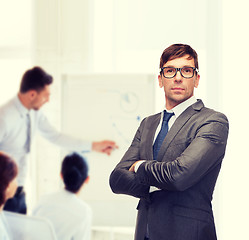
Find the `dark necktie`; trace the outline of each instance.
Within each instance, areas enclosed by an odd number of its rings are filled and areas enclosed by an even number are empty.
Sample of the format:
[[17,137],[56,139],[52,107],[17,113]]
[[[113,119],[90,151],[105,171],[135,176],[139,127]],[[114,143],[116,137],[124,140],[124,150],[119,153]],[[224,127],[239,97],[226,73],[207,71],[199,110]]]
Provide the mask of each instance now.
[[168,122],[170,118],[175,114],[173,113],[168,113],[168,112],[164,110],[164,115],[162,124],[161,129],[157,136],[157,137],[153,146],[153,156],[154,160],[157,160],[158,153],[163,142],[166,135],[167,135],[168,131]]

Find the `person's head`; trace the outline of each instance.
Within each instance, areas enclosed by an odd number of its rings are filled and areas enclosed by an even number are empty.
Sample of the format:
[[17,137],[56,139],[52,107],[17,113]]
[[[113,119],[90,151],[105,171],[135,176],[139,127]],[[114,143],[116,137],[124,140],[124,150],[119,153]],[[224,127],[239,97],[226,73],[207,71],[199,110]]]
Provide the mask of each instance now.
[[8,199],[13,197],[16,191],[17,187],[17,177],[18,169],[16,164],[14,160],[4,152],[0,152],[0,206],[1,208]]
[[65,189],[73,193],[78,193],[82,186],[84,182],[88,181],[89,177],[88,176],[88,166],[86,162],[83,157],[76,153],[72,153],[72,154],[66,156],[62,162],[61,173],[65,185]]
[[198,56],[195,50],[188,45],[184,44],[173,44],[164,50],[161,56],[160,61],[160,74],[158,77],[160,87],[164,88],[166,101],[166,108],[170,109],[179,104],[183,102],[189,98],[194,95],[194,88],[198,87],[200,77],[198,73],[199,66],[198,65]]
[[19,91],[19,95],[24,96],[25,96],[25,104],[28,109],[30,109],[39,110],[42,105],[49,101],[50,93],[50,85],[53,81],[53,77],[49,74],[44,71],[41,67],[36,66],[31,69],[27,70],[24,74],[22,78]]

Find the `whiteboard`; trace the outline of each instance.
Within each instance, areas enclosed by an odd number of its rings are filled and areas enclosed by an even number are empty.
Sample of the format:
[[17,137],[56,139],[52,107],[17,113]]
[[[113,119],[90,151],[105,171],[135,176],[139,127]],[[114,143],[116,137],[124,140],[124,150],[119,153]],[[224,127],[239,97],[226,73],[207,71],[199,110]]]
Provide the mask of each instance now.
[[110,156],[92,152],[86,155],[90,169],[90,182],[84,188],[81,197],[93,208],[93,221],[94,225],[127,226],[127,225],[134,226],[136,214],[136,207],[138,200],[132,197],[123,195],[117,195],[112,192],[109,186],[109,177],[111,172],[120,160],[130,145],[135,133],[143,118],[154,113],[155,101],[155,87],[158,78],[154,75],[142,74],[85,74],[83,75],[64,75],[62,79],[62,131],[85,140],[96,141],[107,139],[113,140],[118,144],[119,148]]

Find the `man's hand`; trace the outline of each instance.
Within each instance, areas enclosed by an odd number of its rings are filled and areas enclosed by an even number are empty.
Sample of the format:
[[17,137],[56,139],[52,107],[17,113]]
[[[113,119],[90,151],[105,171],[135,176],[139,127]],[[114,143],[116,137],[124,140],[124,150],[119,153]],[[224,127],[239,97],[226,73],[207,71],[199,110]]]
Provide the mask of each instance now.
[[97,152],[104,153],[108,155],[110,155],[111,154],[113,150],[117,149],[118,147],[114,141],[106,140],[98,142],[93,142],[92,145],[92,150]]
[[134,163],[133,164],[129,169],[129,171],[134,172],[135,172],[135,167],[138,162],[142,162],[141,161],[142,160],[137,161]]

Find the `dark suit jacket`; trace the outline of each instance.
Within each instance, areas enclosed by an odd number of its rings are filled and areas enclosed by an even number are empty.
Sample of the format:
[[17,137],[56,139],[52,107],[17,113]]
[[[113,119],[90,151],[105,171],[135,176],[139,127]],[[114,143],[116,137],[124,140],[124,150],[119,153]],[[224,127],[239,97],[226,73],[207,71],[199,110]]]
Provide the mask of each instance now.
[[[211,202],[214,188],[225,152],[228,133],[228,121],[225,115],[205,107],[200,99],[197,102],[186,109],[176,120],[167,135],[159,152],[157,161],[153,160],[153,141],[156,129],[160,121],[160,114],[147,117],[142,122],[136,133],[132,143],[120,162],[112,172],[110,178],[110,185],[113,192],[121,194],[127,194],[139,198],[137,222],[136,227],[135,240],[144,240],[147,226],[149,231],[150,240],[216,240],[216,235]],[[136,160],[147,160],[138,169],[137,173],[127,171]],[[162,190],[151,193],[149,191],[149,186],[155,186]]]

